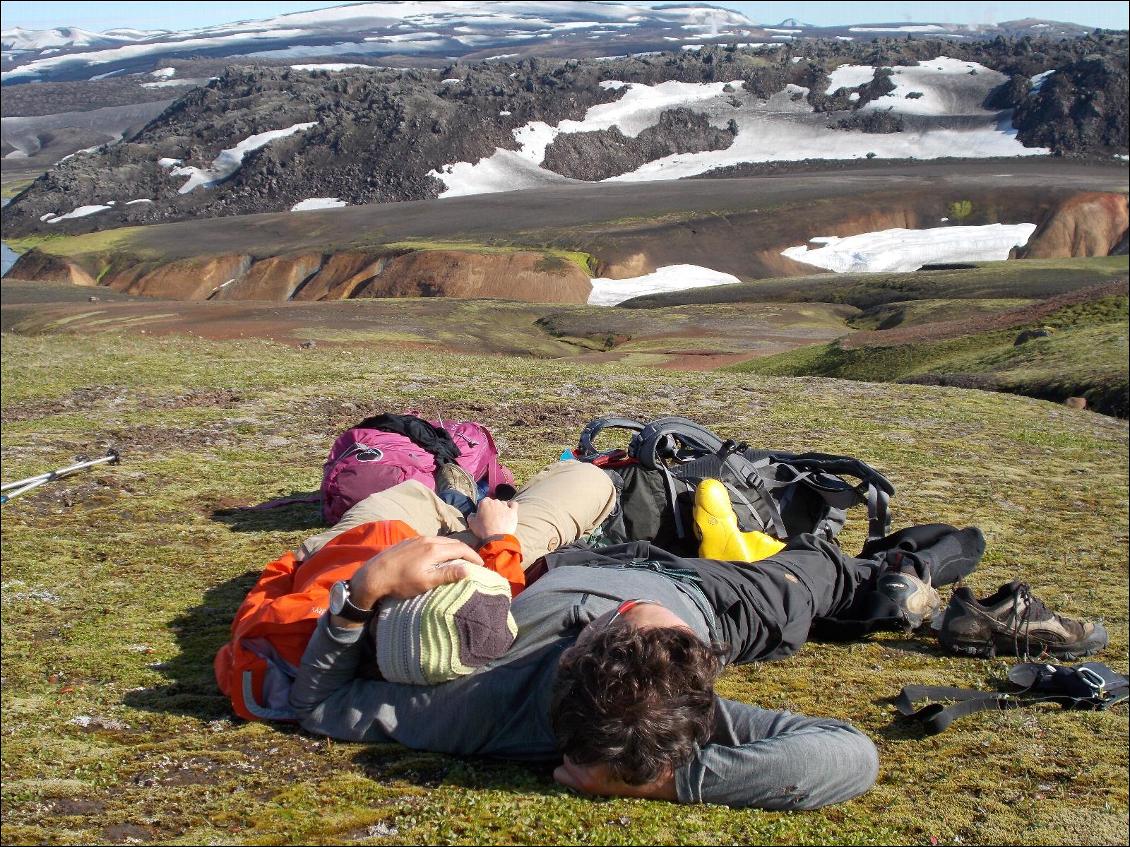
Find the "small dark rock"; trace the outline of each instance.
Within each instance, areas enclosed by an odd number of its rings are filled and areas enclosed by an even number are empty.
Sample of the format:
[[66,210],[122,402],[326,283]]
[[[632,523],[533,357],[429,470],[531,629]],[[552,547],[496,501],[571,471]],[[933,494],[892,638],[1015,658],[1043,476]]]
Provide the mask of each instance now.
[[1014,346],[1018,346],[1031,340],[1039,338],[1046,338],[1052,336],[1052,331],[1047,328],[1039,328],[1033,329],[1025,330],[1018,334],[1014,342]]
[[314,349],[317,345],[316,341],[312,340],[307,340],[298,345],[302,349]]

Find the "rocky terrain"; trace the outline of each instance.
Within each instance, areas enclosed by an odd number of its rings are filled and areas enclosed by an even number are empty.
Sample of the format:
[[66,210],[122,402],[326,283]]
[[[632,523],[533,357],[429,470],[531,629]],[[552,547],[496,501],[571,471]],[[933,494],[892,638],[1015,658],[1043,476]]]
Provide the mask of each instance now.
[[[1018,137],[1035,152],[1109,157],[1127,151],[1127,37],[1099,33],[1073,39],[1004,39],[965,43],[932,39],[884,39],[864,43],[807,41],[770,50],[729,46],[602,61],[528,59],[403,70],[364,67],[326,70],[233,65],[204,87],[191,89],[125,142],[71,157],[57,164],[3,211],[5,234],[80,232],[122,225],[282,210],[315,197],[352,205],[435,198],[487,160],[518,168],[487,189],[472,186],[458,191],[519,188],[569,179],[613,179],[704,151],[726,151],[738,140],[758,148],[758,138],[741,133],[836,131],[814,143],[819,150],[845,140],[854,150],[824,156],[864,157],[853,136],[872,134],[928,139],[939,130],[959,133],[983,126],[982,137],[1008,138],[994,129],[1015,109]],[[555,127],[646,93],[657,105],[621,127],[610,117],[592,131],[561,132],[538,149],[537,126]],[[943,54],[971,71],[943,76],[924,102],[904,73]],[[871,78],[846,85],[833,83],[841,66],[874,67]],[[189,191],[181,174],[194,170],[212,179]],[[937,142],[946,155],[964,155],[960,144]],[[289,128],[288,134],[255,147],[254,139]],[[669,98],[659,86],[694,85]],[[235,168],[216,171],[218,161],[234,154]],[[710,86],[711,101],[697,93]]]

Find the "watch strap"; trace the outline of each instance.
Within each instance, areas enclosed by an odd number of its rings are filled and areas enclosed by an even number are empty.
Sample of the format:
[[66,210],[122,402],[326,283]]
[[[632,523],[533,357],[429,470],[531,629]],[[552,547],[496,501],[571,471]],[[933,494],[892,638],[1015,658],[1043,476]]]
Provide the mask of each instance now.
[[376,609],[361,609],[352,602],[349,590],[350,586],[348,582],[344,582],[346,593],[342,608],[336,614],[345,619],[358,623],[366,623],[371,619]]

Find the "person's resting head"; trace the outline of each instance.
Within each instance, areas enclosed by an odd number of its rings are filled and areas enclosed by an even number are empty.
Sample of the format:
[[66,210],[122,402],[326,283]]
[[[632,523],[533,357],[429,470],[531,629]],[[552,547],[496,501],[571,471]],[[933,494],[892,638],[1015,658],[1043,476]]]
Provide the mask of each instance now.
[[691,759],[695,746],[705,744],[713,729],[714,707],[713,683],[721,668],[722,648],[705,644],[679,618],[659,604],[627,602],[614,612],[601,616],[587,626],[574,645],[561,656],[549,717],[561,752],[573,765],[606,765],[611,776],[628,785],[642,785],[668,776]]

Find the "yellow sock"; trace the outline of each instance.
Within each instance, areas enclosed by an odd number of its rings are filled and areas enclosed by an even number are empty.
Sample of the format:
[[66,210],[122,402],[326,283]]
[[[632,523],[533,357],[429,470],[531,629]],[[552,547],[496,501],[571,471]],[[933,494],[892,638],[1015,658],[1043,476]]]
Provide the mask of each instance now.
[[706,479],[696,489],[693,513],[696,534],[700,540],[699,557],[729,561],[755,562],[773,555],[785,547],[784,543],[760,531],[744,532],[740,530],[725,486],[718,480]]

